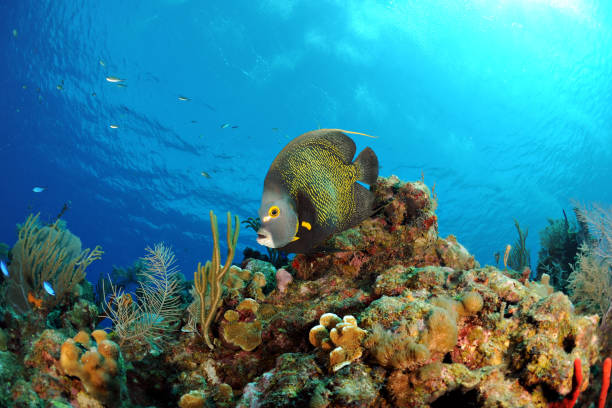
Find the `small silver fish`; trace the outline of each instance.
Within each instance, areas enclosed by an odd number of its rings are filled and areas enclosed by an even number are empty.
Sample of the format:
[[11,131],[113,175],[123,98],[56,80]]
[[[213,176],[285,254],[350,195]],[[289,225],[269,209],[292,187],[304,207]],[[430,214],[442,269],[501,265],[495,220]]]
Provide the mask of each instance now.
[[121,83],[117,83],[116,86],[122,88],[127,88],[127,85]]
[[105,62],[103,60],[99,60],[99,64],[102,66],[105,66]]
[[117,83],[125,81],[125,79],[118,78],[118,77],[109,76],[105,78],[107,81],[113,83]]
[[190,101],[191,99],[187,97],[182,96],[178,96],[178,100],[183,101]]
[[222,130],[223,129],[227,128],[231,126],[231,124],[227,123],[225,123],[221,125]]
[[31,190],[35,193],[40,193],[46,190],[46,187],[35,187]]
[[204,171],[203,172],[202,170],[201,175],[204,177],[208,179],[212,178],[211,177],[210,174]]
[[232,129],[236,129],[240,127],[236,125],[234,125],[233,124]]
[[9,274],[8,269],[6,264],[3,260],[1,261],[0,262],[0,269],[5,277],[9,277]]
[[44,281],[43,283],[43,287],[48,294],[52,296],[55,296],[55,293],[52,286],[48,281]]
[[113,124],[112,124],[108,126],[112,129],[116,129],[120,126]]

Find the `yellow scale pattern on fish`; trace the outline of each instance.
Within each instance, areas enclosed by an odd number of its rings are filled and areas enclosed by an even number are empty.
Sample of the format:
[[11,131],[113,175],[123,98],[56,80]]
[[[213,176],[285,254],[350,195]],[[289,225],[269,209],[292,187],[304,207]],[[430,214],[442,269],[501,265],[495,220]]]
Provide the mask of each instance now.
[[281,171],[284,181],[289,188],[289,194],[296,200],[299,191],[306,192],[312,199],[316,209],[317,221],[320,225],[334,225],[341,226],[347,222],[355,209],[352,194],[353,185],[357,180],[357,172],[354,165],[343,163],[335,146],[325,140],[319,139],[306,143],[295,150],[290,158],[284,162],[288,168]]

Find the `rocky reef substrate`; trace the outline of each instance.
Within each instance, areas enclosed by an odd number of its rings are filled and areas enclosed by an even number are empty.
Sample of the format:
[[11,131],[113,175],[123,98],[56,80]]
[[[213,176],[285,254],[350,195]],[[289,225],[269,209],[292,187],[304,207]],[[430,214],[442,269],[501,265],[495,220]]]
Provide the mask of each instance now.
[[6,310],[3,316],[4,351],[0,351],[0,375],[4,380],[0,395],[1,402],[17,406],[38,406],[43,400],[80,406],[237,407],[479,407],[544,407],[572,393],[575,361],[580,359],[584,391],[592,381],[591,367],[599,364],[598,317],[577,315],[568,297],[549,286],[546,276],[539,282],[527,281],[521,271],[502,270],[491,266],[481,267],[453,235],[443,238],[438,235],[435,199],[424,182],[403,182],[394,177],[380,178],[375,187],[377,213],[360,225],[331,238],[324,246],[334,251],[295,256],[291,264],[279,270],[261,260],[245,259],[241,266],[232,266],[224,283],[223,301],[210,330],[215,346],[209,350],[199,333],[177,329],[162,346],[138,353],[122,350],[99,332],[90,337],[92,315],[90,303],[77,302],[62,315],[75,315],[74,308],[85,309],[83,323],[49,329],[33,310],[30,324]]

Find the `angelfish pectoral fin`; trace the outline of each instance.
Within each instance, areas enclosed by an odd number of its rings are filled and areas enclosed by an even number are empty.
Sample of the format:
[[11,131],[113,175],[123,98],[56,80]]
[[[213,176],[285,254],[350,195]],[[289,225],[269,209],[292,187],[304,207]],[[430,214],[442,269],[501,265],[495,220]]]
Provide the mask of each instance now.
[[291,241],[292,242],[293,242],[299,239],[299,237],[295,236],[294,236]]
[[305,228],[310,231],[312,227],[311,228],[311,224],[305,221],[302,221],[301,224],[301,226]]

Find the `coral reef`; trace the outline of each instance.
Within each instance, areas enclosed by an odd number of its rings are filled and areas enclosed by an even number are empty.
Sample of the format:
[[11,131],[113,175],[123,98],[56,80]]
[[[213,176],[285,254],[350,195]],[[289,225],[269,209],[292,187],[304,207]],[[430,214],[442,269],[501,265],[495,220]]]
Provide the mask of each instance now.
[[[222,267],[217,232],[212,263],[195,274],[199,281],[192,291],[193,301],[181,321],[164,331],[164,349],[139,355],[128,353],[96,331],[96,342],[86,333],[92,326],[94,304],[74,299],[63,308],[54,308],[55,315],[30,314],[29,323],[9,309],[0,315],[0,327],[6,335],[6,351],[0,351],[0,376],[9,384],[0,390],[0,403],[36,406],[46,403],[92,406],[96,404],[157,407],[406,407],[437,408],[446,406],[523,407],[568,406],[576,398],[581,407],[597,403],[610,376],[609,361],[600,369],[601,347],[598,315],[579,315],[567,295],[554,290],[546,273],[537,281],[491,266],[481,267],[454,236],[438,236],[435,198],[423,182],[406,183],[392,177],[379,179],[373,189],[379,211],[363,223],[330,238],[324,245],[330,252],[296,255],[291,265],[279,269],[262,260],[247,259],[239,266],[230,264],[238,232],[228,219],[229,258]],[[113,302],[128,301],[125,292]],[[108,338],[121,338],[113,332]]]

